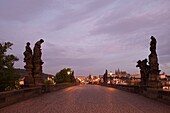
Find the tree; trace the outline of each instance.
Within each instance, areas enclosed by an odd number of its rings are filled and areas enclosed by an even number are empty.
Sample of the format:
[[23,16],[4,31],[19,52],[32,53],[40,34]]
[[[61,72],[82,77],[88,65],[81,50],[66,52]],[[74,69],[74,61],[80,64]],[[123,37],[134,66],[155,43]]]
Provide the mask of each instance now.
[[10,42],[6,42],[4,43],[0,43],[0,91],[10,90],[16,88],[16,83],[19,78],[19,76],[16,72],[13,66],[15,61],[16,61],[20,60],[15,56],[11,54],[12,55],[8,55],[6,54],[8,49],[12,49],[11,46],[14,45]]
[[71,71],[71,68],[65,68],[61,70],[59,71],[61,72],[56,73],[55,78],[55,82],[57,83],[70,82],[74,82],[75,80],[74,73],[75,72]]
[[74,71],[69,70],[71,71],[70,78],[70,82],[75,82],[76,80],[74,76]]

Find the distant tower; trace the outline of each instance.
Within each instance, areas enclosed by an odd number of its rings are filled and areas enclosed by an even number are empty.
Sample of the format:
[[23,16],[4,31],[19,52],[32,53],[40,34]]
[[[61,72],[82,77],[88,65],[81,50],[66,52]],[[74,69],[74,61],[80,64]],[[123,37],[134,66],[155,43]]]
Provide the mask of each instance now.
[[119,69],[115,70],[115,74],[118,75],[120,74],[120,69],[118,68]]
[[118,74],[120,74],[120,69],[118,67]]

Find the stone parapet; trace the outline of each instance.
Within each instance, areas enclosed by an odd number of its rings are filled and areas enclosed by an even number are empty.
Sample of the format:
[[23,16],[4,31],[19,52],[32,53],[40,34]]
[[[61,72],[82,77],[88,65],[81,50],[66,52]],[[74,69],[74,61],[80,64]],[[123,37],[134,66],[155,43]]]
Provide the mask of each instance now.
[[153,88],[143,88],[139,86],[124,85],[120,85],[106,84],[101,84],[102,86],[111,87],[125,91],[133,93],[135,93],[145,96],[145,97],[153,99],[169,105],[170,105],[170,90],[166,90]]
[[76,85],[78,84],[75,83],[61,83],[63,84],[51,85],[43,85],[38,87],[26,88],[18,90],[12,91],[0,92],[0,108],[16,103],[27,99],[42,95],[44,93],[53,92],[51,91],[56,91],[69,87]]
[[0,108],[4,107],[8,105],[16,103],[30,98],[35,97],[41,94],[41,88],[39,87],[35,87],[33,88],[29,88],[23,89],[12,91],[0,92]]

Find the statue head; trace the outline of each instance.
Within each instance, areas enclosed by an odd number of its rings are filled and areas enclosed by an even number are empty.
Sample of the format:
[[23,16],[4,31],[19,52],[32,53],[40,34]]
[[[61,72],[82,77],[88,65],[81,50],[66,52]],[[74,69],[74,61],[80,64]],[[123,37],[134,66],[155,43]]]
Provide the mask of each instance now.
[[151,40],[154,40],[155,39],[152,35],[151,38]]
[[156,43],[156,38],[153,36],[151,36],[151,38],[152,42]]
[[30,43],[29,42],[25,43],[28,45],[26,46],[30,46]]
[[141,65],[141,60],[139,60],[138,62],[137,60],[137,64],[136,67],[140,67]]
[[45,41],[42,39],[40,39],[40,42],[43,43]]

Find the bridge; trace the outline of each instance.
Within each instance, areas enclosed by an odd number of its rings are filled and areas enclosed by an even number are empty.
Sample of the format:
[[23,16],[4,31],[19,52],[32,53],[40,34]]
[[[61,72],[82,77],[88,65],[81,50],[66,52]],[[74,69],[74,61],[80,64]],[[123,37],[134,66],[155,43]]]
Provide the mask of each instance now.
[[113,88],[106,87],[97,85],[77,85],[54,92],[47,93],[18,103],[5,107],[0,109],[0,113],[169,113],[170,111],[170,106],[156,101],[137,94],[127,92]]

